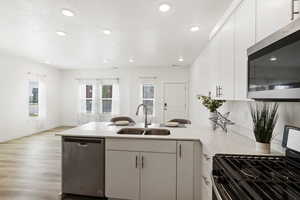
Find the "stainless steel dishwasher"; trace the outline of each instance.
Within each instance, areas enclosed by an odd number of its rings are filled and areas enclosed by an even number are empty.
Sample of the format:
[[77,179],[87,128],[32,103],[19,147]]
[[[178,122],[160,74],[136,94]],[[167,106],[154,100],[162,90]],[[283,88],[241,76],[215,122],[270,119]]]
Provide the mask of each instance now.
[[96,197],[105,197],[105,139],[91,138],[65,137],[63,137],[62,150],[62,191],[63,195],[69,194]]

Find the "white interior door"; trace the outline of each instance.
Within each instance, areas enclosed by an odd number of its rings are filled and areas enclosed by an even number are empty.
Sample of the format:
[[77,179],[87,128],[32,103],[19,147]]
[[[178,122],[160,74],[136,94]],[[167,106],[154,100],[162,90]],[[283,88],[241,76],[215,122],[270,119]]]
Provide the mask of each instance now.
[[187,84],[184,82],[168,82],[164,83],[164,100],[163,104],[164,120],[165,122],[172,119],[176,118],[180,118],[187,119],[188,115],[187,98]]

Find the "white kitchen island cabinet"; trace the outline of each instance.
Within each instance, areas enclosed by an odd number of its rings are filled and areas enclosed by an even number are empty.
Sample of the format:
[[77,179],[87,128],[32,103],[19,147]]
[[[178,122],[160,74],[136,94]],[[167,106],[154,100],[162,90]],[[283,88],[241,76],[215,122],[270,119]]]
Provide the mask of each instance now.
[[199,200],[194,191],[200,192],[200,185],[198,184],[199,188],[195,191],[195,180],[194,176],[195,166],[194,146],[195,142],[191,141],[152,140],[124,139],[106,139],[106,196],[110,198],[117,199],[146,200],[176,200]]
[[138,152],[114,151],[107,151],[106,154],[106,196],[122,199],[126,199],[137,200],[139,199],[139,180],[140,172],[136,164],[136,160],[139,156]]

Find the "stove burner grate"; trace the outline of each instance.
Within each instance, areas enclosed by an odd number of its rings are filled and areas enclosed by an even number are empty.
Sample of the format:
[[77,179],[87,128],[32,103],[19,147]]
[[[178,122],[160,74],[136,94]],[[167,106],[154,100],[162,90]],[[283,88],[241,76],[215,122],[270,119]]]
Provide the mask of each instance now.
[[285,157],[277,156],[256,156],[234,155],[219,155],[215,158],[222,166],[223,170],[226,171],[228,177],[236,183],[235,185],[239,187],[249,195],[253,195],[252,199],[259,199],[259,197],[264,200],[300,200],[300,165],[291,165]]

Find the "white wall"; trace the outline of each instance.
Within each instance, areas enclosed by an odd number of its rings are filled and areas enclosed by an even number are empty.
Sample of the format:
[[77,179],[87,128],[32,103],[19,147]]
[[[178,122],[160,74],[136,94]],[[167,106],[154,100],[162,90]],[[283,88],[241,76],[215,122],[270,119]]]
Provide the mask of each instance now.
[[137,67],[133,68],[120,69],[114,70],[115,69],[76,70],[64,70],[62,73],[62,102],[61,106],[62,116],[62,125],[78,125],[78,120],[77,116],[78,112],[78,81],[75,79],[82,78],[90,79],[95,78],[120,78],[120,101],[121,99],[120,112],[121,115],[129,115],[137,120],[135,116],[136,109],[139,103],[140,97],[140,77],[149,77],[153,76],[157,77],[156,81],[157,85],[155,93],[156,93],[156,111],[157,115],[155,120],[159,123],[162,119],[162,99],[163,97],[162,82],[174,82],[178,81],[183,82],[188,82],[189,70],[186,68],[140,68]]
[[[59,97],[60,83],[60,74],[59,70],[40,64],[35,63],[28,60],[3,53],[0,52],[0,92],[1,96],[0,103],[0,142],[6,141],[11,139],[20,137],[38,132],[42,130],[49,129],[60,125]],[[47,104],[46,107],[47,112],[45,122],[40,122],[39,120],[28,117],[28,72],[41,75],[46,75],[45,82],[46,90],[47,94],[46,99]]]

